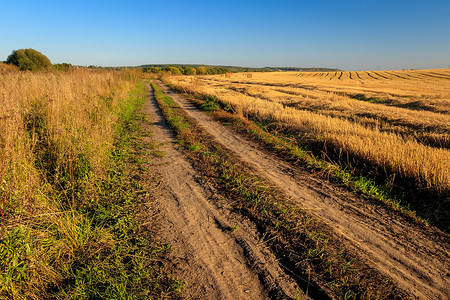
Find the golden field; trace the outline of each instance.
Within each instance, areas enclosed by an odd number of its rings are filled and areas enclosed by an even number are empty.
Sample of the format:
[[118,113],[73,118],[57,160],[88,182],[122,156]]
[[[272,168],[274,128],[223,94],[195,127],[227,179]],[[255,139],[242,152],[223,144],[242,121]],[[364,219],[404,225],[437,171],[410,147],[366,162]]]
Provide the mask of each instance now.
[[[79,190],[81,185],[85,185],[97,178],[104,176],[104,169],[108,162],[113,140],[114,124],[117,118],[117,100],[125,97],[135,86],[137,81],[129,71],[111,72],[88,70],[76,70],[69,72],[44,72],[40,73],[20,72],[8,65],[0,65],[0,181],[1,211],[3,219],[13,220],[13,216],[28,216],[48,210],[55,213],[55,203],[49,203],[48,199],[49,195],[67,191],[73,194]],[[60,195],[70,204],[72,195]]]
[[448,194],[450,187],[450,69],[437,69],[435,70],[331,72],[287,72],[253,73],[251,77],[244,73],[240,74],[186,77],[176,76],[168,77],[167,81],[174,86],[190,93],[215,96],[222,102],[231,106],[235,112],[244,116],[271,123],[295,133],[298,138],[323,143],[325,149],[331,149],[341,157],[349,157],[380,172],[391,178],[399,177],[413,180],[419,187],[444,196]]
[[[125,255],[114,247],[126,239],[116,239],[108,225],[99,221],[94,209],[100,206],[104,212],[120,197],[108,192],[104,182],[112,182],[110,171],[114,163],[113,155],[122,106],[131,98],[130,91],[135,90],[139,79],[136,71],[126,70],[121,71],[75,70],[67,72],[47,71],[33,73],[19,71],[14,67],[0,64],[0,299],[24,299],[79,298],[82,293],[86,293],[87,282],[92,285],[103,279],[82,269],[100,268],[104,277],[112,277],[113,272],[108,272],[107,259],[102,260],[98,257]],[[81,287],[63,283],[81,281]],[[83,275],[91,276],[88,281],[83,279]],[[101,201],[108,200],[106,208]],[[119,266],[115,262],[114,271]],[[111,223],[114,217],[108,219]]]

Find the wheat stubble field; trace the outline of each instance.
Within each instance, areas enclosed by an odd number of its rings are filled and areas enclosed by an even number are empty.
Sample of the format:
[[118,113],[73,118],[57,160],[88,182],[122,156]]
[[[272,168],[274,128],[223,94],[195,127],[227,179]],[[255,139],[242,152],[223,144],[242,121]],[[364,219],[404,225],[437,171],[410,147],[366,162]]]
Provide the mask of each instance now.
[[449,215],[438,216],[443,207],[447,207],[450,188],[450,69],[433,70],[335,72],[286,72],[243,74],[233,74],[229,77],[221,75],[202,77],[171,77],[167,80],[179,89],[199,94],[212,95],[238,113],[263,123],[272,129],[286,132],[309,150],[326,159],[341,165],[355,174],[367,176],[381,182],[389,188],[397,189],[397,194],[407,200],[415,197],[409,191],[422,195],[412,200],[418,209],[426,211],[424,217],[441,221]]
[[[344,72],[287,72],[240,74],[189,77],[175,76],[165,77],[165,81],[178,91],[193,99],[201,99],[202,109],[215,111],[219,107],[235,116],[255,123],[264,133],[253,133],[258,130],[246,127],[241,131],[249,138],[256,141],[272,154],[290,157],[294,164],[305,166],[318,176],[342,183],[367,200],[354,200],[353,196],[345,197],[335,190],[325,188],[326,184],[311,189],[308,176],[295,179],[298,188],[290,187],[288,179],[282,179],[285,168],[281,162],[257,166],[261,158],[246,158],[253,150],[235,149],[235,153],[248,163],[260,168],[262,176],[283,190],[303,208],[322,220],[351,243],[370,265],[391,278],[408,292],[419,298],[445,298],[448,271],[438,271],[434,277],[434,271],[421,269],[435,263],[449,270],[447,234],[431,228],[426,229],[417,224],[427,223],[449,232],[450,148],[450,69],[438,70]],[[325,197],[316,196],[310,203],[307,198],[314,190]],[[232,120],[219,115],[226,125],[234,127]],[[443,289],[440,295],[429,289],[440,285]],[[419,273],[431,280],[427,283],[419,282]],[[231,148],[230,136],[221,143]],[[277,175],[272,174],[270,165],[280,170]],[[424,256],[413,257],[412,252],[428,253]],[[401,219],[389,209],[409,217]],[[387,205],[388,210],[370,200]]]
[[[293,73],[233,74],[225,76],[183,77],[175,76],[164,78],[182,97],[164,87],[165,93],[177,101],[183,111],[198,121],[201,130],[211,135],[211,142],[247,165],[253,174],[268,181],[261,189],[269,190],[273,187],[285,195],[269,201],[244,191],[245,198],[251,203],[247,211],[242,203],[236,207],[252,220],[261,214],[263,229],[269,221],[275,223],[270,239],[266,242],[290,271],[295,274],[301,274],[301,269],[311,269],[317,276],[318,285],[325,290],[329,288],[336,293],[331,298],[401,298],[440,299],[448,297],[448,235],[433,226],[424,226],[425,221],[421,217],[431,210],[435,219],[428,215],[430,220],[445,227],[447,198],[445,190],[428,188],[419,179],[379,165],[373,158],[355,155],[351,150],[364,149],[364,142],[380,143],[397,142],[420,144],[399,134],[348,122],[343,118],[335,118],[285,104],[288,99],[291,103],[300,103],[290,98],[296,88],[307,85],[297,77],[314,75],[314,73],[297,74]],[[302,256],[299,243],[304,233],[324,237],[326,246],[319,251],[311,249]],[[217,160],[212,159],[211,149],[192,142],[186,147],[196,153],[193,159],[203,156],[210,160],[199,167],[199,173],[206,172]],[[224,194],[233,203],[238,202],[233,194],[248,180],[231,177],[227,172],[219,177],[237,183]],[[351,275],[329,270],[323,273],[323,265],[332,266],[336,264],[355,273]],[[312,223],[290,219],[299,216],[298,211],[291,211],[292,207],[302,210],[313,219]],[[290,94],[282,99],[274,97],[273,89],[281,89],[289,85]],[[215,122],[192,106],[212,112]],[[399,190],[404,192],[400,205],[395,206],[396,194]],[[343,281],[333,279],[321,285],[327,274],[340,277]],[[413,213],[413,195],[422,202]],[[347,262],[338,262],[342,253],[352,256]],[[322,222],[327,225],[321,229],[308,227]],[[338,149],[339,143],[348,142],[348,148]],[[292,203],[278,211],[273,206]],[[353,146],[343,133],[353,136]],[[442,165],[446,164],[447,155],[441,155]],[[401,288],[406,294],[393,290],[393,286]],[[340,242],[345,250],[332,247]],[[446,148],[428,147],[445,152]],[[375,274],[387,277],[375,279]],[[417,159],[425,160],[418,152]],[[195,104],[188,104],[184,96]],[[361,99],[347,99],[357,103]],[[372,131],[379,136],[372,139]],[[350,285],[355,293],[348,293]],[[284,79],[273,80],[277,75]],[[309,84],[307,90],[315,90]],[[215,181],[212,175],[207,181]],[[360,283],[364,288],[355,288]],[[312,298],[324,297],[316,294]],[[283,238],[283,230],[288,231]]]

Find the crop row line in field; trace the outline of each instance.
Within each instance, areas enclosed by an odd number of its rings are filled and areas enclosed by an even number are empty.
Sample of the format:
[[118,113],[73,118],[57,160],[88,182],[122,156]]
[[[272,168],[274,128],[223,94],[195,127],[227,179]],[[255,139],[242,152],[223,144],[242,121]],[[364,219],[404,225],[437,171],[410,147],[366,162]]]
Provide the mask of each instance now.
[[381,73],[373,72],[374,74],[385,79],[391,79],[385,76],[380,74]]
[[389,74],[398,78],[406,80],[411,80],[405,77],[403,77],[393,72],[388,72],[386,71],[385,73]]
[[446,77],[438,76],[430,74],[424,73],[419,73],[425,76],[434,78],[445,79],[450,80],[450,78]]
[[368,72],[366,71],[365,73],[370,77],[376,80],[378,80],[380,79],[373,76]]
[[416,72],[412,74],[407,74],[411,77],[416,78],[421,80],[428,79],[428,80],[432,79],[436,79],[437,77],[432,76],[428,76],[425,74],[420,72]]
[[433,75],[439,76],[444,78],[448,78],[446,79],[450,78],[450,75],[437,73],[433,72],[428,72],[431,74],[435,74]]

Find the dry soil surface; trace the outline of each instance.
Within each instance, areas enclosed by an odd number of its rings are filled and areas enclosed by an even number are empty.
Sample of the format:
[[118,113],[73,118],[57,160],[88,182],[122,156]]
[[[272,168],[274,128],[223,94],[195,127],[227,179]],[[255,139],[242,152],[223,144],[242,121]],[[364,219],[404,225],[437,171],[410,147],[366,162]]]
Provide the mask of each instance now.
[[[204,130],[241,160],[252,167],[257,174],[267,179],[297,202],[299,206],[326,223],[357,250],[360,256],[370,265],[389,277],[412,296],[421,299],[450,299],[450,237],[436,229],[418,224],[378,203],[354,195],[343,187],[315,177],[301,169],[263,151],[256,144],[249,141],[217,122],[207,114],[199,110],[191,103],[165,86],[160,87],[197,122]],[[193,258],[204,271],[204,278],[198,278],[198,282],[211,280],[218,286],[223,286],[223,293],[228,297],[242,297],[247,296],[254,299],[267,296],[267,290],[260,285],[256,274],[249,271],[239,239],[232,234],[224,232],[223,228],[230,225],[205,197],[208,193],[204,188],[195,183],[195,173],[183,159],[175,149],[166,155],[171,163],[165,174],[169,184],[167,192],[174,202],[166,208],[174,224],[173,232],[174,240],[189,245],[183,255],[179,255],[179,262],[187,267],[186,273],[193,271],[186,260]],[[231,271],[222,284],[213,276],[221,270]],[[195,255],[196,251],[209,251],[219,256]],[[284,278],[282,272],[278,270],[272,283],[277,284],[276,278]],[[208,269],[210,264],[221,265],[221,269]],[[183,201],[197,202],[194,209],[189,203]],[[186,182],[185,176],[191,177],[193,182]],[[152,103],[154,115],[158,109]],[[240,264],[236,265],[233,260],[240,260]],[[201,287],[209,290],[213,293],[213,288]],[[244,228],[240,233],[247,236]],[[207,244],[209,249],[203,248],[203,244]],[[252,291],[251,296],[244,291]],[[197,244],[197,240],[201,240],[202,244]]]

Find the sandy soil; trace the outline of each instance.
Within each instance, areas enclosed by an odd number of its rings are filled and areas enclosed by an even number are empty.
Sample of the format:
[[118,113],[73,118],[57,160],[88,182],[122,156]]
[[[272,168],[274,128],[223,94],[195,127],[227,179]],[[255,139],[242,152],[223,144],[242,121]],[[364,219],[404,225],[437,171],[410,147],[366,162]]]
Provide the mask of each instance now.
[[189,163],[183,156],[154,99],[151,97],[145,108],[152,120],[151,130],[153,134],[149,139],[159,143],[158,151],[165,151],[165,157],[154,159],[155,165],[151,166],[151,176],[156,178],[156,196],[160,203],[160,210],[162,223],[160,228],[162,239],[171,244],[173,249],[166,262],[168,271],[175,277],[187,281],[187,287],[183,296],[192,299],[261,299],[274,298],[283,299],[297,297],[301,299],[309,299],[279,265],[275,257],[265,246],[253,225],[241,217],[231,213],[224,200],[210,187],[200,183],[198,176]]
[[[420,299],[450,299],[450,237],[436,229],[416,224],[403,216],[386,208],[382,205],[354,195],[344,188],[313,176],[310,174],[259,149],[257,145],[241,137],[212,119],[209,115],[196,109],[192,104],[166,87],[161,87],[192,117],[197,120],[201,127],[240,159],[252,167],[256,173],[270,181],[298,203],[298,205],[326,223],[353,246],[365,262],[389,277],[411,295]],[[236,269],[236,273],[229,274],[230,292],[226,296],[233,296],[232,279],[246,271]],[[179,200],[194,193],[183,186],[179,194],[175,193],[174,197]],[[252,284],[251,290],[255,292],[254,296],[267,296],[262,288]],[[192,224],[186,226],[195,226],[194,235],[202,229],[197,216],[195,218],[196,225]],[[174,176],[186,170],[172,168],[169,173]],[[177,222],[187,222],[187,216],[176,216]],[[202,208],[208,211],[207,200]],[[170,211],[175,213],[177,207],[173,206]],[[235,280],[240,284],[248,281]],[[231,260],[238,252],[229,256]]]

